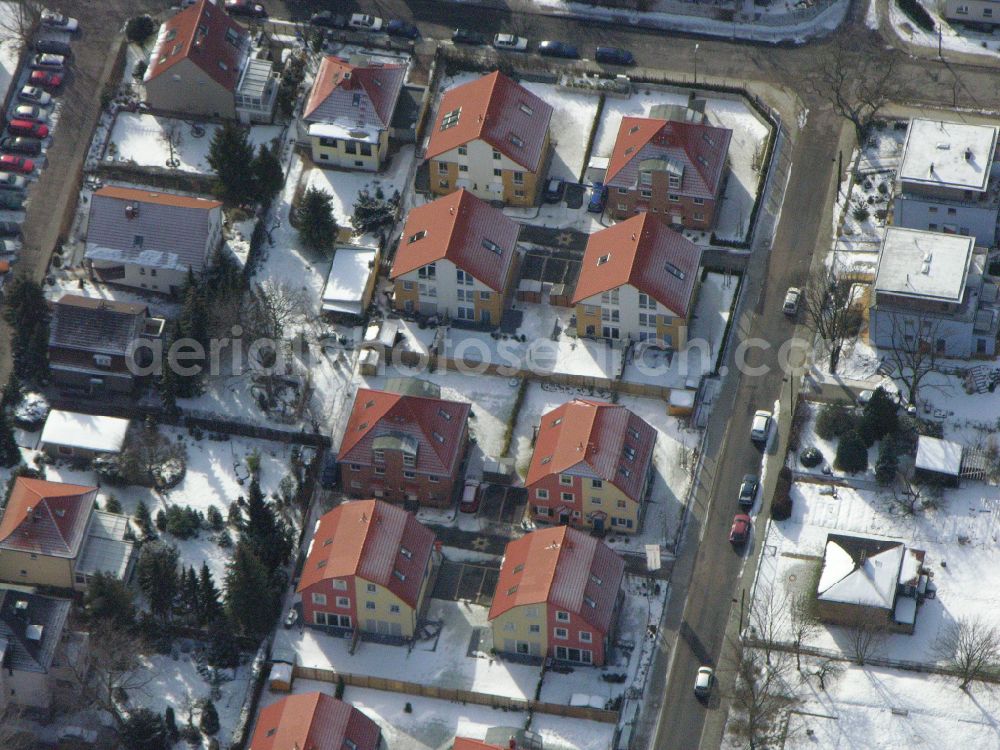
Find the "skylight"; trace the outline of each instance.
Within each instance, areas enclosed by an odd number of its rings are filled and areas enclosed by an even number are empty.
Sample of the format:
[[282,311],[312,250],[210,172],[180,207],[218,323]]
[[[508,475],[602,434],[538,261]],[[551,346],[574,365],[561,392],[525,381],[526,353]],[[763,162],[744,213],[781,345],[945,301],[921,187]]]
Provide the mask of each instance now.
[[492,252],[498,256],[502,254],[502,250],[500,246],[488,239],[483,238],[482,242],[482,246],[486,249]]
[[670,262],[665,262],[665,270],[673,276],[682,281],[685,279],[685,273],[675,265]]
[[455,126],[458,123],[461,112],[461,106],[447,113],[443,118],[441,123],[440,130],[443,131]]
[[610,253],[602,255],[598,258],[597,263],[598,266],[601,266],[609,262],[610,258]]

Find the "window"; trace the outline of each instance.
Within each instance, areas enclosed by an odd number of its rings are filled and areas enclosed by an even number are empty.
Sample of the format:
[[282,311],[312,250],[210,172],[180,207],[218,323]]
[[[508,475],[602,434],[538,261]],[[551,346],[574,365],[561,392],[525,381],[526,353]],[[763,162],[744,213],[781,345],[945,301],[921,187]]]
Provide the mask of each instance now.
[[415,479],[416,477],[416,473],[411,471],[404,471],[403,474],[404,478],[409,479]]
[[617,206],[617,210],[622,211],[626,211],[627,209],[627,205],[623,203],[618,203]]
[[685,278],[685,273],[675,265],[670,262],[666,262],[665,267],[666,271],[676,278],[683,281]]
[[372,148],[371,144],[365,143],[360,144],[360,152],[362,156],[372,156]]
[[600,497],[592,496],[591,499],[591,504],[594,505],[598,505],[598,506],[602,504],[602,500]]
[[459,172],[468,172],[469,170],[468,166],[463,164],[459,166]]
[[350,467],[351,471],[356,472],[361,471],[362,467],[358,464],[351,464]]
[[550,497],[547,489],[539,488],[536,491],[536,498],[542,500],[546,500]]
[[564,502],[574,502],[575,498],[574,493],[564,492],[561,495],[561,500]]
[[514,192],[514,196],[517,198],[524,198],[526,194],[524,190],[522,189],[515,189]]
[[957,215],[957,209],[951,207],[947,209],[947,213],[950,217],[951,216]]
[[550,509],[545,506],[536,506],[535,510],[535,514],[539,516],[547,517],[550,513]]
[[495,149],[494,149],[492,153],[492,156],[494,160],[499,160],[501,159],[501,155],[499,151]]
[[390,613],[397,614],[400,612],[400,606],[396,604],[392,604],[389,609]]
[[410,281],[404,281],[403,284],[403,290],[406,291],[412,291],[414,288],[414,282]]
[[592,633],[589,631],[579,631],[579,641],[586,643],[592,643]]
[[535,634],[539,634],[540,632],[540,625],[536,624],[529,624],[529,633]]
[[590,580],[596,585],[601,586],[602,584],[602,579],[595,574],[591,574],[590,576]]
[[642,189],[640,192],[641,197],[644,198],[648,199],[652,197],[652,191],[648,189]]
[[619,194],[627,194],[628,192],[628,188],[626,187],[620,187],[617,189]]
[[384,453],[384,449],[379,448],[373,450],[373,460],[380,463],[384,462],[385,458]]
[[336,606],[339,608],[350,608],[350,599],[347,597],[338,596],[336,599]]
[[408,548],[404,547],[400,547],[400,553],[404,558],[408,559],[412,559],[412,552]]
[[376,592],[376,585],[372,583],[367,583],[366,588],[367,592],[372,593]]
[[560,639],[564,640],[568,638],[568,629],[560,627],[556,627],[554,630],[554,636],[556,639]]
[[586,605],[592,609],[596,609],[596,602],[592,598],[588,596],[584,596],[583,600]]
[[484,238],[482,241],[482,246],[486,249],[495,254],[499,256],[502,255],[502,249],[499,245],[492,241]]
[[386,472],[385,466],[381,466],[375,465],[373,468],[374,475],[379,476],[384,476]]
[[480,301],[485,302],[490,300],[491,293],[487,291],[480,291],[479,294]]
[[676,194],[668,194],[668,200],[671,202],[678,202],[680,201],[680,197]]
[[696,205],[704,205],[704,199],[702,198],[693,198],[693,203]]
[[415,455],[411,453],[403,453],[403,462],[404,466],[413,467],[415,466]]
[[991,8],[984,8],[982,14],[984,18],[991,18],[993,15],[993,9]]
[[430,475],[427,477],[427,481],[431,483],[438,483],[440,482],[440,478],[438,476],[434,475]]
[[523,139],[517,135],[512,133],[509,138],[510,142],[517,148],[521,148],[525,145]]
[[461,111],[461,106],[445,114],[442,120],[440,130],[443,131],[455,126],[458,123]]
[[597,261],[597,266],[601,266],[609,262],[610,258],[610,253],[607,253],[600,256]]
[[459,269],[456,272],[456,283],[460,285],[474,285],[474,278],[469,274]]
[[693,217],[694,221],[703,221],[704,219],[704,214],[700,212],[694,212]]
[[529,116],[533,116],[533,109],[526,103],[522,102],[519,106],[520,111]]
[[408,243],[414,243],[424,238],[427,234],[427,230],[421,230],[411,235],[408,239]]
[[441,179],[443,180],[439,180],[439,187],[444,188],[448,188],[450,183],[448,179]]
[[568,612],[564,611],[556,611],[556,620],[562,622],[570,622],[570,616]]
[[560,484],[568,486],[571,486],[573,482],[572,476],[564,474],[560,474]]
[[626,501],[621,499],[620,498],[617,502],[617,507],[621,509],[625,508],[626,506]]
[[312,593],[312,603],[315,605],[325,606],[327,603],[327,598],[325,594],[319,593]]
[[361,489],[361,483],[358,481],[351,481],[350,485],[352,489],[357,489],[357,490]]
[[366,605],[365,605],[367,610],[374,610],[376,609],[376,605],[374,601],[366,601]]
[[493,173],[494,177],[502,177],[502,169],[496,168],[494,168]]
[[468,151],[467,146],[458,146],[458,154],[464,156],[468,155]]
[[101,367],[111,367],[111,357],[107,355],[101,354],[95,354],[93,358],[96,366]]
[[444,162],[438,162],[438,173],[443,175],[447,175],[449,171],[449,165]]
[[436,263],[429,263],[418,269],[418,278],[435,279],[436,277]]
[[506,621],[503,626],[503,632],[516,632],[516,623],[512,621]]
[[394,577],[401,581],[406,581],[406,575],[401,571],[397,569],[394,569],[393,572]]
[[524,180],[524,173],[520,171],[514,171],[512,174],[513,183],[517,185],[518,184],[523,184]]
[[969,11],[968,5],[962,5],[957,7],[955,11],[957,15],[967,15]]
[[639,182],[640,186],[652,186],[652,173],[648,171],[640,171]]

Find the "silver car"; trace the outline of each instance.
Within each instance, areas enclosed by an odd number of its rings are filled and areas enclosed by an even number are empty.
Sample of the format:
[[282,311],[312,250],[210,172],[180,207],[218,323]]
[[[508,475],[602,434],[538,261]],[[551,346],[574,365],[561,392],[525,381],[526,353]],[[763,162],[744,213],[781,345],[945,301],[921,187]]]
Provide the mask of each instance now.
[[24,190],[27,183],[25,177],[8,172],[0,172],[0,190]]
[[65,57],[62,55],[46,53],[36,54],[32,60],[31,65],[32,69],[37,69],[55,71],[62,71],[65,66]]

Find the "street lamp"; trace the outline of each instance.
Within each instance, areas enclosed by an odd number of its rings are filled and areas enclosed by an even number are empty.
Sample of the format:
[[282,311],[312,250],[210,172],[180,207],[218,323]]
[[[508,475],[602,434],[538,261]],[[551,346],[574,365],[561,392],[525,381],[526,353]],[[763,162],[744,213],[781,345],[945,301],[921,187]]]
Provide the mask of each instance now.
[[694,84],[697,85],[697,65],[698,57],[699,43],[694,44]]

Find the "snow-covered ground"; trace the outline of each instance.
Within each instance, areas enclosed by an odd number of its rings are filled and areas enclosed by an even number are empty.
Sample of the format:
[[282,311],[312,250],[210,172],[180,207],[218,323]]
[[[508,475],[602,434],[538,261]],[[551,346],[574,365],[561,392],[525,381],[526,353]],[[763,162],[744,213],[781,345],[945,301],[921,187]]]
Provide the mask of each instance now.
[[976,29],[945,19],[942,14],[943,2],[939,3],[934,0],[920,0],[921,5],[928,11],[940,33],[926,31],[918,27],[898,6],[896,2],[881,3],[873,2],[869,4],[866,17],[866,24],[871,28],[877,28],[888,6],[888,21],[901,39],[917,46],[936,51],[941,47],[947,58],[947,52],[952,52],[996,58],[1000,53],[1000,27],[993,27],[991,31]]
[[[834,467],[838,439],[824,440],[816,433],[815,426],[821,405],[814,402],[802,402],[798,408],[808,415],[802,425],[799,440],[799,449],[797,453],[790,451],[787,460],[787,465],[797,472],[819,476],[827,475],[840,479],[851,476],[845,474]],[[853,475],[853,479],[873,482],[875,466],[880,446],[876,441],[868,450],[868,469],[863,473]],[[816,467],[808,468],[802,465],[797,456],[808,448],[816,448],[822,453],[824,461]],[[860,408],[856,411],[860,416]]]
[[523,81],[522,85],[554,108],[550,125],[550,133],[555,148],[549,172],[549,177],[557,177],[570,182],[579,182],[583,176],[586,147],[595,124],[598,100],[596,96],[561,89],[555,85]]
[[12,2],[1,2],[0,7],[0,24],[4,28],[0,35],[0,99],[4,99],[11,85],[20,56],[20,44],[15,35],[7,30],[16,28],[17,4]]

